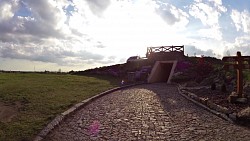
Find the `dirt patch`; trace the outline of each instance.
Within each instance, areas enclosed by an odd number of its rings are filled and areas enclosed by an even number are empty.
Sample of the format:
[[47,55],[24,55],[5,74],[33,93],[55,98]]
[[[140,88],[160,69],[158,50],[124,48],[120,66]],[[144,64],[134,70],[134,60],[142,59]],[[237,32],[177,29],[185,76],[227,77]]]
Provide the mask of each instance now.
[[250,106],[250,100],[245,104],[235,104],[229,103],[227,99],[230,94],[230,92],[228,92],[224,93],[219,90],[212,90],[209,88],[203,88],[199,89],[189,89],[187,90],[195,94],[200,97],[205,98],[207,98],[214,103],[223,107],[225,107],[231,110],[232,111],[237,113],[246,108]]
[[9,122],[18,114],[19,108],[23,107],[22,106],[22,103],[21,102],[9,103],[0,102],[0,121],[3,122]]

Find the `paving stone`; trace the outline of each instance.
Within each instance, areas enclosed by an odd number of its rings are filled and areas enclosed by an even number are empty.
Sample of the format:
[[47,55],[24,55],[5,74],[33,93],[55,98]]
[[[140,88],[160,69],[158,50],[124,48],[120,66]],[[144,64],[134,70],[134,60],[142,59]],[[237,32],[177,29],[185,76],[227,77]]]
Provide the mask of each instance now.
[[123,140],[167,140],[176,140],[180,141],[191,140],[222,140],[245,141],[250,141],[250,130],[246,128],[240,127],[230,123],[214,115],[192,103],[184,98],[179,94],[176,86],[162,83],[157,84],[147,84],[133,87],[111,93],[91,102],[74,113],[68,116],[66,120],[62,121],[60,125],[55,128],[44,140],[59,141],[77,140],[81,141],[102,140],[108,140],[112,141]]

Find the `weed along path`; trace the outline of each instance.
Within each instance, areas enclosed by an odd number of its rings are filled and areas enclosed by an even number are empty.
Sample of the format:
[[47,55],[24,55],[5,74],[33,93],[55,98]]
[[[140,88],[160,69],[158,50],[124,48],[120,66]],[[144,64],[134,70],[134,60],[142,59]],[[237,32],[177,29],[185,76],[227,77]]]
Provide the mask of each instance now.
[[51,132],[45,139],[46,140],[62,141],[75,140],[109,140],[113,141],[122,140],[174,140],[178,141],[183,140],[221,140],[244,141],[250,141],[250,129],[238,126],[230,123],[204,110],[182,97],[178,92],[176,86],[161,83],[159,84],[148,84],[136,86],[126,89],[114,92],[98,99],[85,106],[74,114],[70,116]]

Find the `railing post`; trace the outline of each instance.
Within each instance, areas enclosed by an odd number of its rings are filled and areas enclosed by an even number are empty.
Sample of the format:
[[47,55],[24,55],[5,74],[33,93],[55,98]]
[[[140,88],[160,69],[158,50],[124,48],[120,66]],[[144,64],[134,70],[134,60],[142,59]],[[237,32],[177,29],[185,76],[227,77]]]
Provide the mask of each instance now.
[[237,67],[238,65],[237,72],[237,93],[239,97],[243,97],[243,74],[242,69],[243,71],[242,65],[242,61],[241,52],[237,52]]

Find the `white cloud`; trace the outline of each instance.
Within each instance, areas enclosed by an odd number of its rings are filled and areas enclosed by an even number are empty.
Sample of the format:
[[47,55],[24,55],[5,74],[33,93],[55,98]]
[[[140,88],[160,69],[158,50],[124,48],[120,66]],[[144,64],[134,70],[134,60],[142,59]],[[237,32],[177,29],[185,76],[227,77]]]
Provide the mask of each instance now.
[[208,1],[213,2],[218,5],[222,5],[222,0],[210,0]]
[[[21,1],[17,1],[17,7],[24,6],[31,13],[24,17],[20,16],[13,16],[6,22],[0,22],[0,57],[18,59],[22,59],[34,61],[50,62],[62,65],[63,64],[71,65],[75,64],[92,63],[93,66],[99,63],[111,63],[128,57],[132,55],[145,55],[147,46],[156,45],[161,45],[165,43],[170,43],[174,42],[178,39],[176,31],[186,26],[188,22],[188,15],[180,9],[169,4],[170,10],[160,16],[156,14],[156,9],[158,5],[153,0],[141,1],[122,1],[108,0],[104,1],[96,0],[92,1],[88,0],[74,0],[70,1],[64,0],[59,1],[49,0],[25,0],[21,6]],[[166,19],[173,20],[174,24],[170,25],[166,24]],[[167,17],[166,13],[172,14],[173,18]],[[110,59],[109,56],[118,56],[114,59]],[[161,36],[166,33],[172,36]],[[72,10],[67,11],[68,8]]]
[[206,26],[211,26],[218,25],[219,23],[219,18],[221,15],[221,13],[223,13],[227,11],[227,9],[223,6],[221,1],[211,0],[210,1],[210,3],[206,3],[201,0],[200,0],[190,6],[189,13],[192,16],[196,18],[201,20],[202,24]]
[[101,16],[102,14],[108,7],[111,3],[111,1],[109,0],[86,0],[88,4],[88,7],[89,5],[91,11],[98,16]]
[[[235,45],[238,46],[246,46],[250,44],[250,36],[244,35],[246,36],[237,37],[235,40]],[[250,47],[249,46],[249,48],[250,48]]]
[[220,28],[217,26],[213,26],[215,27],[206,28],[198,30],[198,32],[202,39],[203,38],[208,38],[218,40],[222,40],[222,33],[220,32]]
[[[5,34],[0,37],[0,39],[6,37],[6,36],[10,36],[10,38],[17,38],[17,40],[20,40],[30,42],[30,38],[36,39],[40,39],[40,40],[48,38],[65,38],[64,33],[67,32],[67,26],[65,26],[64,22],[65,22],[67,17],[66,17],[64,11],[63,13],[62,7],[58,7],[56,4],[49,1],[41,0],[35,0],[37,1],[30,0],[26,0],[25,3],[28,7],[30,10],[32,14],[26,17],[19,16],[15,16],[11,18],[7,21],[4,21],[0,22],[0,28],[2,32],[0,33]],[[17,6],[15,7],[22,7],[21,2],[22,1],[17,1]],[[26,38],[25,37],[29,36],[29,38],[24,39]],[[17,8],[16,13],[19,9]]]
[[168,25],[172,26],[174,25],[178,27],[185,28],[185,27],[189,22],[188,17],[189,19],[189,15],[187,13],[180,9],[170,4],[161,2],[158,1],[156,8],[156,11]]
[[48,28],[50,30],[61,30],[62,26],[63,27],[65,20],[66,22],[67,17],[62,8],[68,5],[62,5],[62,3],[56,3],[55,1],[47,0],[35,0],[37,1],[31,0],[26,0],[27,5],[30,7],[32,13],[32,17],[34,17],[36,21],[36,24],[40,24],[38,25],[41,26]]
[[193,55],[201,56],[201,55],[214,57],[215,53],[214,54],[213,50],[209,49],[207,50],[203,50],[199,48],[195,47],[197,46],[190,45],[186,45],[185,48],[185,54],[188,54],[190,56],[195,56]]
[[[203,3],[198,3],[196,4],[191,6],[189,13],[189,14],[198,19],[200,19],[204,26],[205,25],[213,25],[217,23],[217,19],[215,18],[210,18],[213,17],[213,16],[208,17],[208,13],[212,12],[213,10],[212,8],[207,5]],[[216,12],[215,14],[217,14]]]
[[16,10],[18,1],[16,0],[1,0],[0,3],[0,21],[6,21],[10,19],[14,16],[15,8]]
[[232,10],[231,17],[234,23],[237,30],[238,31],[242,28],[241,25],[242,27],[241,22],[241,13],[236,10]]
[[231,17],[234,23],[237,30],[238,31],[242,30],[242,31],[246,33],[250,33],[250,13],[246,10],[242,11],[244,12],[240,12],[238,11],[233,9],[231,15]]
[[0,19],[5,20],[7,20],[13,17],[14,15],[14,14],[11,9],[12,6],[9,4],[6,3],[0,6],[1,11],[0,12]]
[[72,65],[77,64],[84,61],[90,60],[92,59],[97,61],[101,61],[104,57],[103,55],[96,54],[86,51],[83,50],[78,52],[75,52],[57,45],[52,42],[49,45],[48,41],[46,44],[42,44],[36,45],[33,44],[27,45],[21,48],[16,44],[10,44],[4,43],[6,44],[0,44],[0,56],[4,58],[23,59],[35,61],[40,61],[45,62],[56,63],[62,65]]
[[242,35],[244,36],[237,37],[234,42],[235,43],[227,43],[225,44],[225,48],[223,54],[226,55],[227,55],[228,51],[231,55],[236,55],[236,52],[239,51],[240,51],[242,55],[246,55],[249,56],[250,54],[250,36],[248,35]]
[[[79,30],[87,23],[79,23],[79,25],[73,24],[72,20],[77,21],[84,18],[81,16],[75,17],[78,13],[73,13],[72,19],[69,18],[64,9],[66,7],[73,3],[66,0],[57,1],[49,0],[26,0],[24,1],[4,1],[5,5],[3,6],[5,7],[10,5],[9,12],[12,12],[10,16],[8,16],[8,20],[0,20],[0,57],[5,58],[19,59],[23,59],[33,61],[37,61],[54,63],[62,65],[67,65],[82,64],[91,60],[95,60],[94,62],[100,63],[105,57],[99,53],[93,52],[89,48],[93,47],[99,48],[103,48],[102,42],[96,40],[89,37],[84,30]],[[15,12],[19,10],[18,8],[23,8],[22,2],[24,2],[31,14],[24,17],[20,16],[14,16]],[[12,9],[15,5],[15,11]],[[69,24],[68,26],[67,20]]]
[[189,14],[195,18],[200,20],[202,23],[206,28],[200,29],[198,32],[202,37],[209,38],[217,40],[222,40],[222,34],[220,29],[219,20],[220,16],[227,11],[226,7],[223,6],[221,0],[210,0],[207,2],[206,2],[203,0],[198,0],[200,1],[195,1],[191,6],[190,4]]

